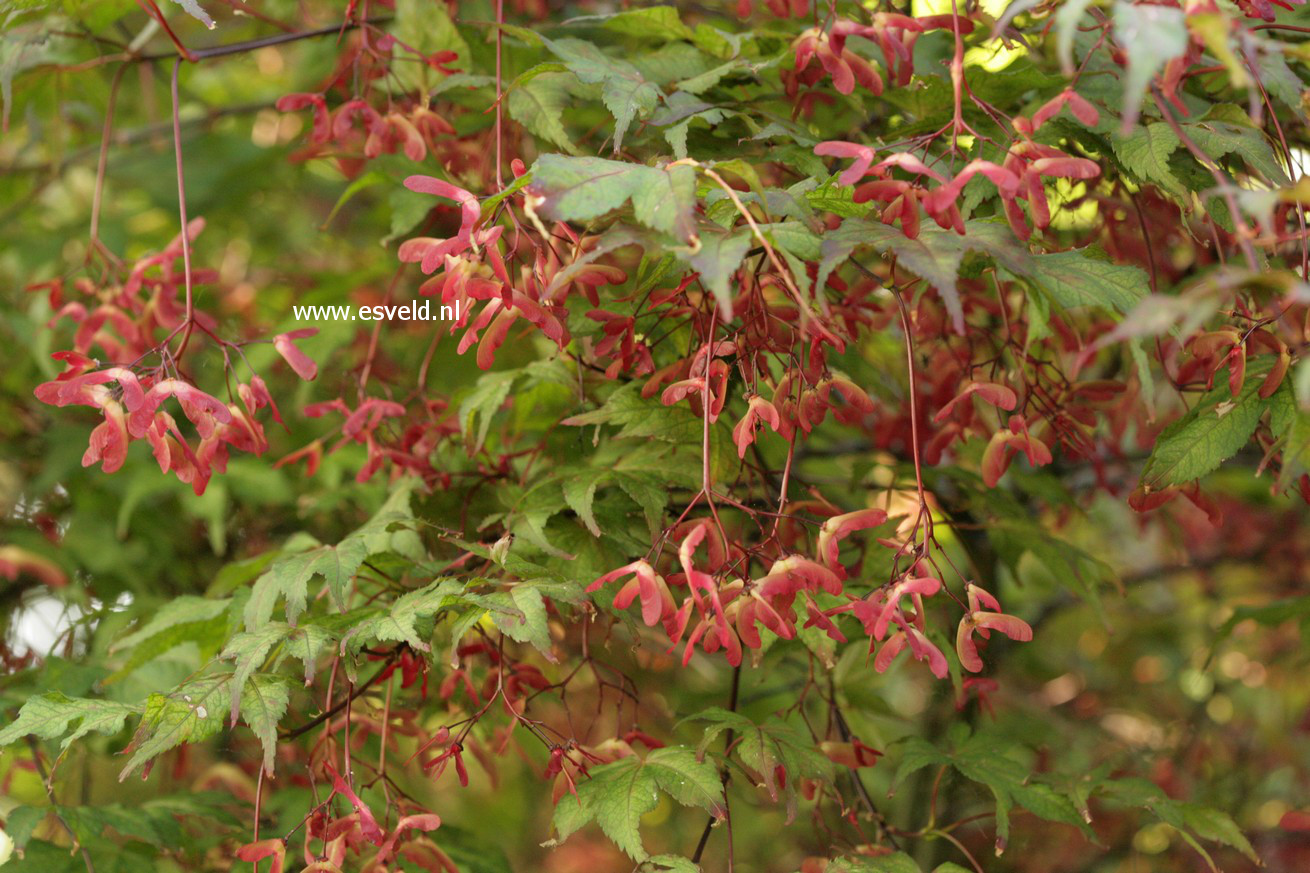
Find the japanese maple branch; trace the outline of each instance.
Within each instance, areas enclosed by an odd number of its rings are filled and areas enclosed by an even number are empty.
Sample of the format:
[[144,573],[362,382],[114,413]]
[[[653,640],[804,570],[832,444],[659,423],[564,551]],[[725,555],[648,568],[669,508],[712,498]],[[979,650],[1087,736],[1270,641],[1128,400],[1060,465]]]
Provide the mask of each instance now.
[[[921,514],[927,512],[926,490],[923,482],[920,449],[919,420],[916,391],[917,371],[914,356],[914,343],[907,307],[900,292],[893,289],[892,292],[897,303],[906,344],[909,411],[911,423],[911,431],[912,455],[920,509]],[[925,525],[925,553],[932,534],[931,513],[928,513]]]
[[364,683],[355,687],[347,697],[337,704],[299,727],[279,733],[279,739],[286,741],[296,738],[312,730],[345,709],[348,704],[371,688],[383,679],[392,663],[398,655],[398,650],[392,650],[387,659],[377,673]]
[[753,234],[763,247],[767,256],[788,290],[793,296],[798,306],[803,321],[810,315],[805,303],[803,296],[796,285],[790,273],[778,258],[772,246],[765,237],[752,216],[737,194],[718,173],[707,167],[701,166],[702,171],[722,188],[733,203],[739,214],[745,219]]
[[[920,452],[919,417],[916,389],[917,371],[914,355],[914,344],[908,310],[900,290],[888,286],[896,301],[906,344],[909,411],[911,423],[911,445],[919,508],[915,526],[917,532],[920,522],[924,527],[924,537],[923,556],[927,555],[928,548],[933,536],[932,517],[927,503],[926,490],[923,480]],[[878,276],[852,257],[851,262],[868,277],[878,282]]]
[[[347,21],[334,25],[292,33],[286,33],[199,49],[191,50],[187,60],[196,61],[238,54],[305,39],[334,34],[367,26],[386,24],[392,19],[388,16],[354,21]],[[179,56],[175,51],[140,55],[134,58],[135,61],[147,61],[164,60]]]
[[966,858],[976,873],[985,873],[980,864],[963,844],[949,833],[942,830],[932,830],[925,833],[927,835],[938,836],[952,843]]
[[[717,819],[711,814],[704,828],[695,851],[691,859],[692,863],[698,865],[705,849],[712,829]],[[728,710],[732,713],[736,711],[739,698],[741,667],[739,663],[733,670]],[[725,810],[727,806],[727,784],[729,780],[729,769],[726,764],[721,772],[721,780],[723,787]],[[734,743],[735,733],[731,727],[725,731],[725,754],[731,749]],[[731,832],[729,836],[730,843],[729,847],[730,857],[732,852],[731,837]]]
[[114,75],[110,87],[98,158],[90,227],[90,243],[95,248],[99,243],[99,222],[107,164],[109,145],[118,93],[122,78],[127,69],[127,65],[119,65]]
[[502,99],[502,48],[504,15],[503,0],[496,0],[495,8],[497,25],[496,32],[495,76],[496,95],[495,108],[495,174],[497,191],[503,190],[502,143],[502,118],[503,114]]
[[[900,848],[887,826],[885,818],[875,805],[871,795],[859,774],[856,768],[847,768],[851,779],[861,799],[867,810],[887,835],[894,848]],[[835,725],[843,742],[850,742],[853,735],[843,713],[837,703],[835,681],[830,674],[829,679],[829,704]]]
[[198,58],[183,44],[172,30],[167,21],[166,17],[158,7],[154,0],[137,0],[138,5],[152,18],[159,23],[177,50],[177,55],[193,62]]
[[1250,269],[1258,272],[1259,266],[1251,241],[1252,232],[1240,210],[1232,191],[1232,184],[1224,176],[1212,158],[1203,151],[1182,128],[1167,107],[1158,90],[1152,85],[1151,95],[1163,119],[1178,139],[1196,159],[1213,177],[1220,193],[1231,214],[1241,249]]
[[172,119],[181,229],[181,241],[184,269],[185,303],[184,335],[176,357],[180,360],[188,345],[195,321],[194,310],[193,284],[184,175],[179,112],[179,95],[178,80],[182,58],[178,57],[174,63],[171,81]]

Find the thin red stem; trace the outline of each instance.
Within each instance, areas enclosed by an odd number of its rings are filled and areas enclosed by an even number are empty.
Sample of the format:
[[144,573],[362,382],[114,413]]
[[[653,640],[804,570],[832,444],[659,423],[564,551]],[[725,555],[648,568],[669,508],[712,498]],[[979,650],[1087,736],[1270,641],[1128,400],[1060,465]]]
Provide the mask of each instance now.
[[179,111],[179,72],[183,57],[178,57],[174,63],[171,80],[172,120],[175,154],[175,165],[178,189],[180,222],[181,226],[181,242],[183,257],[185,297],[185,332],[179,349],[174,357],[180,361],[187,347],[195,323],[194,310],[194,297],[185,185]]
[[502,27],[504,20],[503,0],[496,0],[496,44],[495,67],[496,94],[495,111],[495,175],[497,191],[504,189],[503,178],[502,153],[502,117],[503,113],[502,100],[502,42],[503,36]]

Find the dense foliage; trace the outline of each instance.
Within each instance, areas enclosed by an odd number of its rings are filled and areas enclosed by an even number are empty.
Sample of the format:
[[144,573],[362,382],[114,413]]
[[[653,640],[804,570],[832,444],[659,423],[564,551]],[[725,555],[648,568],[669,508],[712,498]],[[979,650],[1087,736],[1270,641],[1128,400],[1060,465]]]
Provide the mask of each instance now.
[[0,557],[6,631],[0,651],[0,861],[17,870],[498,871],[1058,871],[1303,869],[1310,864],[1310,695],[1299,629],[1310,615],[1310,242],[1306,224],[1310,13],[1277,0],[749,1],[664,4],[543,0],[3,0],[0,281],[4,281]]

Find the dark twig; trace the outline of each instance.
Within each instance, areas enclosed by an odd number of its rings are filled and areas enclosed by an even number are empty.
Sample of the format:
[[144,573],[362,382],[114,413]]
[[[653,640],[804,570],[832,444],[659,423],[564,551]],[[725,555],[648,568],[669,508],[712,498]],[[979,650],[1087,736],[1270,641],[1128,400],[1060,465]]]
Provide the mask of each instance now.
[[385,675],[398,654],[398,650],[393,650],[382,667],[377,673],[364,683],[355,687],[350,695],[334,706],[308,722],[298,727],[279,734],[279,739],[285,741],[293,739],[313,729],[340,712],[355,699],[377,684]]
[[[693,864],[699,864],[709,838],[712,829],[717,820],[715,816],[711,815],[704,828],[695,851],[691,859]],[[736,712],[739,697],[741,668],[738,664],[733,671],[730,693],[729,712]],[[735,737],[734,729],[730,728],[725,733],[725,753],[732,748]],[[729,771],[726,763],[721,773],[721,780],[724,788],[725,804]]]
[[[379,17],[358,22],[354,21],[318,28],[311,30],[280,34],[189,51],[189,60],[197,61],[238,54],[305,39],[334,34],[364,26],[384,24],[392,20],[388,17]],[[178,57],[178,52],[161,52],[141,55],[134,60],[146,62],[172,59]]]

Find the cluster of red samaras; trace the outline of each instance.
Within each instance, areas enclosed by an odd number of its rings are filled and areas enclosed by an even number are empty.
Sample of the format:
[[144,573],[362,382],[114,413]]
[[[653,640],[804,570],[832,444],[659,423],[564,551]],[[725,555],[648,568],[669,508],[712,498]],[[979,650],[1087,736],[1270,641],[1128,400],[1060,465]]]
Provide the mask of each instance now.
[[[562,350],[570,341],[565,303],[573,291],[580,291],[594,307],[600,304],[597,287],[625,282],[628,275],[619,268],[593,263],[588,255],[596,239],[580,237],[562,222],[554,228],[565,246],[541,245],[520,250],[519,246],[530,244],[526,234],[516,232],[505,256],[500,253],[503,225],[475,231],[481,217],[479,202],[470,192],[436,178],[417,175],[404,180],[410,190],[453,200],[461,206],[461,224],[455,236],[445,239],[422,237],[407,240],[398,250],[401,261],[419,263],[424,274],[438,273],[419,287],[421,295],[439,296],[443,305],[457,306],[458,318],[452,321],[450,332],[464,331],[457,349],[462,354],[477,343],[476,362],[481,369],[490,369],[496,353],[517,321],[531,323]],[[516,282],[509,272],[507,261],[521,260],[531,264]],[[567,265],[559,258],[558,248],[568,248],[575,256]],[[526,172],[520,160],[512,162],[517,175]]]
[[[461,72],[450,65],[458,61],[458,53],[446,49],[428,55],[391,34],[383,34],[373,39],[352,40],[346,47],[337,68],[322,92],[289,94],[279,99],[275,107],[282,112],[312,110],[312,125],[307,145],[298,155],[299,159],[333,156],[339,160],[349,176],[366,161],[387,154],[403,153],[410,160],[418,162],[455,140],[455,130],[447,120],[432,110],[426,101],[415,101],[406,96],[396,98],[377,90],[378,98],[387,97],[382,111],[359,96],[357,77],[369,82],[386,81],[393,63],[419,64],[447,75]],[[348,98],[334,109],[328,108],[326,91],[343,94]]]
[[[412,865],[416,868],[447,873],[459,873],[459,867],[425,834],[440,827],[441,819],[435,813],[419,812],[403,815],[389,832],[383,831],[369,807],[331,765],[324,765],[332,781],[333,789],[328,801],[339,795],[356,810],[346,816],[332,817],[324,810],[331,808],[325,801],[308,817],[304,831],[303,873],[326,873],[342,870],[349,856],[368,856],[351,868],[367,873],[386,873],[397,864]],[[270,860],[269,873],[282,873],[286,869],[287,843],[284,838],[270,838],[242,846],[235,854],[238,860],[258,865],[263,860]],[[310,849],[310,841],[324,845],[321,852]]]
[[[180,236],[161,252],[138,261],[122,284],[98,288],[88,281],[78,282],[74,289],[84,299],[66,300],[62,282],[45,283],[56,318],[76,324],[72,348],[52,355],[66,367],[55,379],[37,386],[35,394],[40,401],[56,406],[83,405],[99,410],[104,420],[92,431],[82,466],[100,463],[105,473],[113,473],[124,464],[131,441],[146,438],[163,473],[171,472],[201,495],[215,470],[225,471],[230,450],[260,455],[269,447],[258,413],[266,407],[280,424],[280,414],[262,378],[253,372],[225,402],[201,390],[184,376],[169,346],[180,334],[178,355],[192,330],[199,331],[225,347],[240,352],[238,345],[223,342],[215,335],[213,319],[201,311],[188,313],[182,299],[184,277],[177,263],[183,254]],[[300,377],[313,380],[317,365],[293,343],[318,331],[313,327],[275,336],[272,344]],[[194,447],[165,404],[172,397],[199,439]],[[215,281],[210,271],[194,271],[192,278],[195,283]],[[199,218],[187,228],[192,241],[204,226]],[[105,367],[98,355],[116,363]]]
[[[941,227],[965,234],[965,227],[957,204],[966,184],[976,176],[983,176],[996,186],[1008,221],[1015,234],[1026,241],[1033,231],[1018,201],[1027,201],[1033,225],[1042,230],[1049,226],[1052,216],[1043,181],[1047,178],[1082,180],[1098,177],[1101,168],[1093,161],[1068,155],[1056,147],[1036,142],[1030,135],[1066,106],[1084,123],[1095,124],[1098,111],[1073,91],[1066,90],[1038,110],[1031,120],[1021,117],[1014,119],[1017,136],[1001,164],[979,159],[971,161],[949,178],[914,155],[906,152],[893,153],[875,163],[876,153],[872,146],[832,140],[815,146],[815,154],[854,160],[838,179],[842,185],[855,185],[854,199],[856,203],[873,202],[884,204],[879,217],[887,225],[899,224],[906,237],[917,238],[920,231],[920,208]],[[895,168],[913,179],[896,179],[890,174]],[[937,183],[935,187],[927,188],[928,181]]]
[[888,75],[894,88],[909,85],[914,72],[913,55],[915,44],[922,33],[939,29],[968,34],[974,30],[973,22],[959,16],[949,15],[914,17],[896,13],[879,12],[871,15],[871,23],[866,25],[846,19],[838,19],[826,32],[816,27],[804,32],[793,42],[794,70],[782,72],[786,93],[793,99],[798,98],[801,87],[810,88],[829,76],[838,93],[852,94],[857,83],[874,95],[882,95],[884,88],[884,79],[868,60],[847,48],[848,37],[858,36],[877,44],[881,50]]
[[401,151],[412,161],[421,162],[440,139],[454,135],[454,129],[446,120],[425,106],[414,106],[407,114],[394,109],[383,115],[363,99],[353,99],[341,104],[334,110],[328,110],[326,95],[318,93],[293,93],[280,98],[275,106],[281,111],[289,112],[312,109],[313,119],[309,142],[314,157],[331,146],[345,153],[361,153],[368,159]]
[[[469,787],[469,776],[464,752],[470,752],[495,783],[498,761],[503,760],[514,733],[520,723],[532,724],[522,717],[532,696],[552,686],[537,668],[523,662],[503,664],[497,647],[484,643],[461,646],[457,652],[463,664],[470,658],[485,658],[492,668],[486,675],[480,696],[474,688],[466,667],[461,667],[443,681],[441,697],[450,699],[455,684],[461,685],[479,714],[456,735],[443,725],[422,743],[411,758],[420,759],[424,773],[436,781],[452,768],[460,787]],[[560,743],[552,743],[543,779],[553,780],[552,805],[569,794],[577,796],[577,784],[590,777],[591,768],[639,755],[637,745],[653,751],[666,745],[661,741],[636,727],[623,734],[590,745],[571,738]],[[853,737],[846,741],[822,741],[818,747],[831,761],[853,769],[873,766],[882,753]],[[505,725],[495,728],[489,741],[480,741],[470,728],[499,694],[512,717]],[[777,800],[778,789],[786,786],[788,775],[785,766],[778,764],[772,773],[760,773],[758,781]],[[816,786],[803,779],[801,789],[811,799]],[[458,682],[451,680],[458,673]]]
[[[555,234],[569,245],[534,245],[526,232],[503,236],[503,225],[483,226],[481,204],[471,192],[430,176],[414,175],[404,181],[409,190],[454,201],[458,211],[459,228],[449,238],[417,237],[402,242],[398,254],[402,262],[419,264],[424,274],[436,274],[419,286],[421,295],[435,296],[459,314],[450,323],[450,334],[462,332],[456,349],[461,355],[475,347],[478,367],[490,370],[497,352],[515,326],[528,326],[541,332],[562,351],[570,342],[567,301],[577,291],[595,307],[599,304],[598,286],[625,283],[628,274],[616,267],[590,262],[595,238],[580,237],[565,224],[556,225]],[[311,418],[338,412],[343,418],[337,442],[328,449],[320,439],[281,459],[278,464],[303,461],[312,476],[323,456],[353,443],[365,446],[368,458],[357,474],[358,481],[367,480],[385,466],[392,471],[413,474],[434,485],[449,485],[449,474],[434,467],[431,458],[439,442],[460,434],[460,422],[445,398],[426,398],[418,411],[389,399],[365,396],[353,409],[341,398],[308,406],[304,412]],[[608,376],[617,377],[620,368],[650,369],[649,350],[633,340],[629,323],[627,337],[609,327],[613,341],[599,344],[598,356],[615,356]],[[598,321],[612,315],[598,310],[588,313]],[[559,252],[567,249],[574,255],[572,261],[562,261]],[[521,162],[512,162],[519,175],[525,171]]]
[[[902,651],[909,650],[915,659],[926,661],[934,675],[942,679],[948,674],[948,659],[927,637],[924,599],[940,592],[943,584],[918,563],[889,584],[861,597],[845,591],[846,571],[839,559],[840,541],[855,531],[877,527],[889,519],[880,509],[867,509],[828,518],[821,526],[815,542],[816,560],[795,554],[779,557],[762,578],[729,577],[729,568],[740,565],[742,556],[720,539],[708,521],[695,521],[679,543],[677,571],[666,577],[645,560],[637,560],[597,578],[587,589],[591,593],[610,583],[627,579],[614,597],[614,608],[625,609],[638,600],[645,625],[661,625],[674,646],[682,645],[683,664],[689,661],[698,644],[707,654],[723,650],[730,664],[741,664],[743,647],[759,650],[763,645],[762,628],[783,639],[794,639],[803,616],[802,628],[818,628],[838,643],[847,641],[834,619],[848,612],[856,618],[869,638],[875,669],[885,671]],[[973,634],[986,638],[993,629],[1021,642],[1032,639],[1031,627],[1018,618],[1003,613],[994,597],[976,586],[966,584],[967,610],[957,627],[956,650],[961,665],[972,673],[983,669]],[[846,600],[834,606],[820,606],[820,594]],[[698,567],[696,552],[704,543],[706,555]],[[687,590],[679,605],[673,589]],[[878,540],[891,548],[901,548],[897,542]]]
[[[841,375],[822,373],[815,379],[798,369],[786,371],[778,381],[770,400],[755,394],[749,398],[746,412],[731,432],[739,457],[744,457],[762,424],[790,443],[797,432],[809,433],[824,420],[830,409],[838,421],[850,425],[856,424],[875,409],[866,391]],[[736,343],[721,341],[704,345],[689,361],[685,359],[654,374],[643,387],[643,395],[652,396],[666,380],[676,378],[661,392],[661,401],[665,406],[687,401],[696,417],[704,416],[707,397],[709,422],[716,422],[727,401],[731,368],[725,359],[738,351]]]
[[[802,387],[799,400],[793,397],[791,374],[781,379],[772,400],[756,395],[749,398],[747,411],[732,430],[739,457],[743,457],[763,424],[789,442],[797,431],[810,432],[833,409],[839,422],[856,425],[875,409],[867,393],[842,376],[830,376],[811,387]],[[1033,468],[1053,463],[1052,446],[1055,436],[1042,416],[1034,416],[1031,422],[1021,415],[1011,415],[1003,428],[992,432],[983,456],[982,473],[986,487],[994,487],[1007,470],[1013,457],[1022,453]],[[1014,390],[993,382],[970,382],[937,412],[933,423],[944,424],[925,447],[925,460],[935,465],[947,447],[970,432],[987,433],[987,427],[975,416],[969,400],[975,397],[1000,410],[1013,411],[1019,402]],[[694,412],[700,416],[700,393],[706,389],[704,378],[695,378],[676,383],[664,391],[663,399],[666,405],[686,397],[694,402]],[[726,376],[717,381],[711,364],[711,421],[715,421],[721,408]],[[962,423],[951,420],[956,409],[969,411]],[[833,406],[834,392],[846,400],[843,406]],[[1087,383],[1079,388],[1099,387],[1108,383]],[[1112,385],[1102,390],[1114,391]]]
[[455,176],[489,177],[494,171],[483,136],[459,136],[447,117],[432,108],[433,101],[425,95],[397,88],[397,70],[414,71],[423,66],[448,76],[462,71],[450,65],[459,61],[456,51],[442,50],[427,54],[389,33],[377,33],[369,27],[344,35],[336,67],[318,91],[287,94],[275,104],[280,112],[311,112],[311,124],[303,146],[292,155],[293,160],[330,159],[347,178],[356,178],[376,157],[398,153],[415,162],[433,160]]

